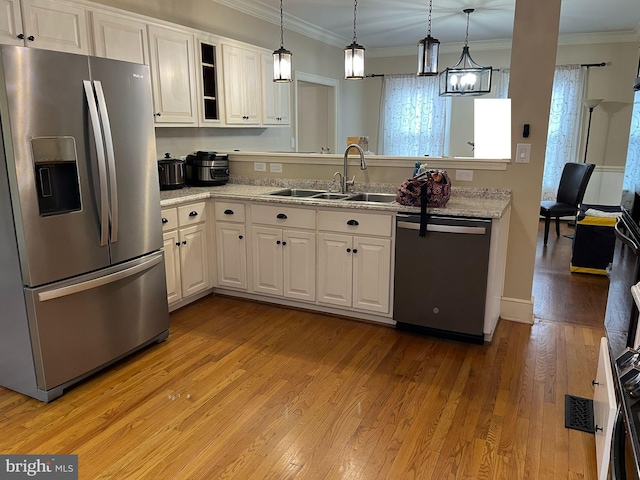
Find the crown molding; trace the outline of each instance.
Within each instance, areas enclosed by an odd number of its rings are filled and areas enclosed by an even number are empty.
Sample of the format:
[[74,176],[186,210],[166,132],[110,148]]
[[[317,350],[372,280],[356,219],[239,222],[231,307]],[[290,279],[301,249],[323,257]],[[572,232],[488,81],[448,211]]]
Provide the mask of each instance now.
[[[326,44],[342,48],[350,42],[350,40],[298,18],[283,12],[284,21],[286,29],[303,35]],[[260,2],[244,0],[213,0],[214,2],[236,10],[240,12],[279,26],[280,22],[279,12]]]
[[[631,43],[640,41],[640,23],[633,31],[623,32],[612,32],[560,35],[558,39],[558,45],[570,45],[616,43]],[[350,39],[335,34],[284,12],[286,29],[303,35],[326,44],[341,48],[350,43]],[[280,25],[279,11],[278,11],[256,0],[213,0],[214,2],[276,25]],[[382,48],[367,48],[367,56],[373,58],[414,55],[416,51],[416,45]],[[470,41],[469,45],[471,49],[486,51],[511,49],[512,42],[510,38],[484,41]],[[440,53],[452,53],[461,51],[463,45],[462,41],[454,43],[443,43],[440,47]]]
[[[620,43],[637,43],[640,39],[640,23],[635,31],[623,32],[611,32],[597,33],[560,35],[558,39],[558,45],[582,45],[597,44]],[[416,54],[416,46],[410,46],[368,49],[366,54],[370,58],[378,58],[404,56],[411,56]],[[476,41],[470,41],[469,46],[472,53],[475,50],[481,51],[510,50],[512,43],[511,39],[498,39],[500,40]],[[464,43],[460,42],[458,43],[444,43],[440,45],[440,53],[456,53],[461,51]]]

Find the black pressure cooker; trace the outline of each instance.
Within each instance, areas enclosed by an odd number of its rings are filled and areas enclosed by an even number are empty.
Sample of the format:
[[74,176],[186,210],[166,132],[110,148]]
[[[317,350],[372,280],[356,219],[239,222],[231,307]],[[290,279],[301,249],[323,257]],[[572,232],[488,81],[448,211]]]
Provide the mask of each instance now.
[[170,153],[165,153],[165,158],[158,161],[158,166],[160,189],[163,190],[179,189],[185,186],[185,161],[171,157]]

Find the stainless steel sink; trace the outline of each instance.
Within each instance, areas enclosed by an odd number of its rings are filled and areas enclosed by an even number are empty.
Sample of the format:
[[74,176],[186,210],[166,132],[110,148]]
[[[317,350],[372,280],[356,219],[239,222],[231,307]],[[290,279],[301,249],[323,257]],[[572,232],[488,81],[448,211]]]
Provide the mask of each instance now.
[[296,197],[311,197],[319,194],[323,194],[327,192],[323,190],[301,189],[294,188],[292,189],[285,189],[270,193],[269,195],[281,196]]
[[314,194],[311,198],[317,199],[338,200],[346,199],[349,195],[348,194],[344,194],[327,192],[326,193],[322,193],[315,195]]
[[396,199],[396,194],[378,193],[358,193],[344,198],[345,201],[360,201],[367,202],[388,203],[393,203]]

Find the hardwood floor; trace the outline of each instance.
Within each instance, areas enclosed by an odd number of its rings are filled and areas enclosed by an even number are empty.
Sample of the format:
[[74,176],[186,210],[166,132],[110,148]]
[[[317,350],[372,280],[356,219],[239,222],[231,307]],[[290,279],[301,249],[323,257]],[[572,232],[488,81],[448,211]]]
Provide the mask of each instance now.
[[609,285],[609,281],[606,276],[580,273],[570,273],[572,240],[563,236],[573,234],[574,228],[568,226],[566,222],[561,222],[561,235],[558,239],[555,235],[555,228],[553,224],[547,247],[543,247],[543,236],[544,222],[540,221],[538,233],[536,256],[536,262],[532,292],[535,299],[534,308],[534,314],[536,321],[540,320],[569,323],[602,328],[605,313],[606,301]]
[[500,321],[491,345],[478,346],[414,335],[383,326],[213,295],[171,314],[170,339],[124,360],[71,390],[49,405],[0,388],[0,453],[78,453],[80,479],[425,479],[596,479],[594,436],[564,427],[564,394],[591,397],[601,330],[570,322],[550,322],[542,315],[531,325]]

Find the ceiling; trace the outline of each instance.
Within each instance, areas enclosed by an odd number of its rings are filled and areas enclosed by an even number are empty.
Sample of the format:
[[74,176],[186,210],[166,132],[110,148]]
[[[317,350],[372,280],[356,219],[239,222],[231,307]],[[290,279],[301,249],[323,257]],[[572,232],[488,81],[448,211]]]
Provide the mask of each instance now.
[[[369,49],[375,49],[414,46],[427,34],[428,0],[359,0],[357,7],[357,42]],[[465,41],[466,15],[461,11],[466,8],[474,8],[475,12],[470,15],[469,41],[510,40],[514,16],[515,0],[433,0],[432,35],[443,43],[457,43]],[[562,0],[560,27],[560,36],[599,33],[629,34],[630,38],[640,40],[640,0]],[[283,0],[284,20],[285,29],[296,31],[337,46],[345,46],[352,42],[354,5],[351,0]],[[279,0],[213,0],[229,7],[274,23],[279,24]]]

